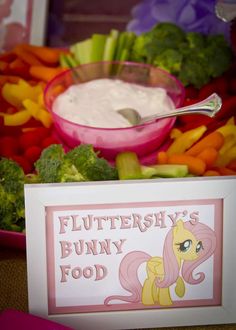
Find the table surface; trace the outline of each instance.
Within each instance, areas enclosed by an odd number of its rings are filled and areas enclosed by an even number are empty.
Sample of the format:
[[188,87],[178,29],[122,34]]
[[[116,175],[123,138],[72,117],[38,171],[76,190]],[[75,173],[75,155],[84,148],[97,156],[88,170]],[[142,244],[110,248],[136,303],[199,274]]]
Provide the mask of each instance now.
[[[14,249],[4,248],[0,246],[0,312],[4,310],[9,308],[19,310],[27,313],[28,311],[27,281],[27,274],[26,255],[25,251],[16,250]],[[214,325],[187,327],[180,327],[158,328],[159,330],[163,329],[174,330],[220,330],[231,330],[236,329],[236,324],[232,324],[228,325]]]

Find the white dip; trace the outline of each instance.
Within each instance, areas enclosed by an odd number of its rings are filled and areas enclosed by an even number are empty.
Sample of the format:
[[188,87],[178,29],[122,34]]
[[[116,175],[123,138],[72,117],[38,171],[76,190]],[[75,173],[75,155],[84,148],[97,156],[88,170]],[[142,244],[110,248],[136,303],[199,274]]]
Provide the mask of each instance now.
[[155,87],[146,87],[117,80],[103,78],[71,86],[63,93],[56,98],[53,104],[53,111],[62,117],[70,121],[84,125],[97,127],[110,128],[118,128],[132,126],[123,116],[115,111],[122,108],[133,108],[137,110],[142,117],[158,113],[165,113],[174,108],[173,102],[168,96],[164,89]]

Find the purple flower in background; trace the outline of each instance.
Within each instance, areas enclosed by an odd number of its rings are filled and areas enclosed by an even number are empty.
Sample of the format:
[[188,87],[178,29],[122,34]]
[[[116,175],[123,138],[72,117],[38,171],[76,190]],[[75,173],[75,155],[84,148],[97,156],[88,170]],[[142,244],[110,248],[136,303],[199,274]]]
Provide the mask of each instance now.
[[215,13],[215,8],[216,0],[145,0],[134,6],[131,12],[133,19],[127,24],[127,30],[135,32],[138,35],[149,30],[156,24],[160,22],[171,22],[176,24],[187,32],[192,31],[207,34],[224,34],[227,39],[229,39],[229,33],[230,27],[229,23],[224,22],[217,17]]

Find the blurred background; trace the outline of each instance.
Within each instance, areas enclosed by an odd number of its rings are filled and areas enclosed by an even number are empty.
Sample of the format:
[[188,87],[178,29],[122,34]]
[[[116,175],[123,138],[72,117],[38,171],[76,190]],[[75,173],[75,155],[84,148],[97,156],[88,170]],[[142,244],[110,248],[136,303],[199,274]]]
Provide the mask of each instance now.
[[49,0],[49,10],[48,25],[46,41],[47,44],[53,46],[61,46],[68,45],[91,36],[95,31],[98,33],[109,33],[110,29],[116,29],[120,31],[125,30],[128,23],[131,19],[131,8],[140,2],[140,0],[128,0],[122,1],[100,0],[93,1],[83,0]]

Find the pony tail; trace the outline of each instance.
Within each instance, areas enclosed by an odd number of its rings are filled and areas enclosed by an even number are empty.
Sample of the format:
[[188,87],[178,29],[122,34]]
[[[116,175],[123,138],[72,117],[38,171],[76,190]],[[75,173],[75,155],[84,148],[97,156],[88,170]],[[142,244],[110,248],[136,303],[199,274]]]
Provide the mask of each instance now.
[[114,295],[107,297],[104,301],[104,305],[108,305],[111,300],[123,300],[121,301],[136,303],[141,301],[142,286],[138,278],[138,269],[141,264],[148,261],[151,257],[150,255],[144,252],[140,251],[134,251],[127,254],[122,260],[120,264],[119,271],[119,278],[121,286],[126,290],[132,294],[129,296],[118,295]]

